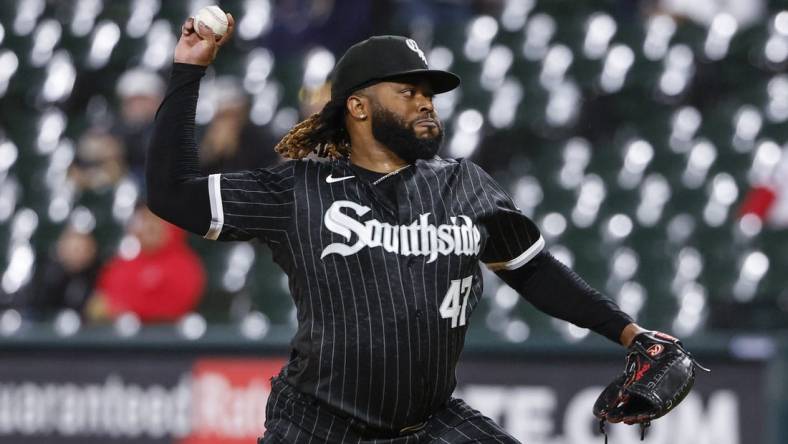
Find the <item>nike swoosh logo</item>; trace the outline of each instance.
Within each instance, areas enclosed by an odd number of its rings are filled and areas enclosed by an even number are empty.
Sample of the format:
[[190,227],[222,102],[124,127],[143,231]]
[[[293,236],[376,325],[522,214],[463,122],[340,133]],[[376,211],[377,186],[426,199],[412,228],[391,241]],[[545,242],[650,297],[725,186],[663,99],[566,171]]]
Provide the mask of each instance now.
[[333,178],[331,174],[327,176],[326,181],[328,183],[333,183],[338,182],[356,177],[354,176],[334,177]]

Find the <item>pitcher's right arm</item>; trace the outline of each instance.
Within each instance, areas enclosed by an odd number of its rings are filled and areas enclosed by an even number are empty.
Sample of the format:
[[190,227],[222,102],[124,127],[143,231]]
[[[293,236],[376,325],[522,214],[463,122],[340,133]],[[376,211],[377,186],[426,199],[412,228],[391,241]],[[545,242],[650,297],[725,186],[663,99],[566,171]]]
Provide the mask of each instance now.
[[198,148],[195,138],[195,116],[200,82],[208,65],[213,61],[220,46],[225,43],[232,33],[235,21],[228,13],[229,31],[220,39],[216,40],[208,28],[201,28],[202,39],[194,30],[192,20],[188,19],[183,25],[180,39],[176,47],[173,67],[166,95],[157,112],[146,162],[147,203],[150,209],[161,218],[193,233],[215,240],[243,240],[255,237],[270,241],[284,230],[289,222],[292,199],[294,165],[286,164],[270,169],[253,169],[244,172],[204,176],[200,174]]

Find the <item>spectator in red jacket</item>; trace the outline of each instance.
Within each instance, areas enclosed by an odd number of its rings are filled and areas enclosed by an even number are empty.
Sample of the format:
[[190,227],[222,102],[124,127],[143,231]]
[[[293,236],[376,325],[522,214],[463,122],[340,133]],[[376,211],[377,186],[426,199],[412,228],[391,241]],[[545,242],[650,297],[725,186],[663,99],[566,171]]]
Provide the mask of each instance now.
[[128,234],[122,243],[118,255],[107,263],[100,272],[97,284],[97,291],[88,307],[88,317],[97,320],[114,318],[124,313],[134,313],[142,322],[173,321],[193,310],[198,303],[206,281],[204,269],[199,258],[188,246],[185,232],[155,216],[146,206],[139,206],[136,211],[127,230]]
[[756,153],[756,161],[751,169],[749,178],[752,185],[745,197],[739,209],[739,217],[750,214],[757,216],[764,223],[774,228],[788,228],[788,147],[779,147],[773,143],[765,142],[758,149]]

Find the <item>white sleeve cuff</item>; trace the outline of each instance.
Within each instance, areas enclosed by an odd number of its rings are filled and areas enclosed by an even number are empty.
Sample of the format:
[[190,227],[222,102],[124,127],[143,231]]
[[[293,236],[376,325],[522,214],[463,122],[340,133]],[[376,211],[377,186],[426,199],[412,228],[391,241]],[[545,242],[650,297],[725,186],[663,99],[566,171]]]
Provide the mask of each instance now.
[[209,198],[211,210],[211,221],[209,230],[204,236],[205,239],[213,240],[217,240],[220,234],[224,223],[224,217],[222,201],[221,197],[220,174],[211,174],[208,178]]
[[541,237],[524,252],[512,260],[504,262],[487,263],[485,264],[491,271],[506,270],[513,270],[523,266],[536,256],[544,248],[545,244],[543,237]]

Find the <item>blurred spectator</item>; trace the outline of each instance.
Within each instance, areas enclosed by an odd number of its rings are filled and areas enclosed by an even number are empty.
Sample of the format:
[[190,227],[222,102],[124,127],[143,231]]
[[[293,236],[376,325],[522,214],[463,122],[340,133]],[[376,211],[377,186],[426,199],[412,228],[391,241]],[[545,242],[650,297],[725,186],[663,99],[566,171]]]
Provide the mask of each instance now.
[[124,157],[122,142],[110,133],[97,130],[89,130],[79,140],[74,161],[69,171],[69,175],[79,191],[89,190],[100,193],[114,187],[126,174],[126,163]]
[[186,233],[156,216],[145,206],[138,206],[127,230],[128,235],[121,244],[119,254],[108,262],[100,272],[97,283],[97,290],[87,307],[87,316],[93,320],[112,319],[124,313],[132,312],[143,321],[173,321],[197,307],[205,282],[205,272],[199,257],[191,250],[186,241]]
[[200,145],[201,167],[205,174],[239,171],[269,166],[281,161],[280,157],[273,149],[278,141],[266,129],[254,125],[249,119],[249,98],[236,78],[232,76],[220,76],[213,83],[210,96],[214,99],[215,113],[202,138]]
[[126,160],[131,172],[138,184],[144,184],[144,171],[145,153],[151,133],[152,123],[159,105],[162,101],[165,90],[165,83],[157,73],[141,68],[135,68],[125,72],[119,79],[116,92],[120,100],[120,118],[112,129],[112,133],[118,136],[123,143],[125,150]]
[[61,233],[49,255],[37,265],[35,276],[28,287],[29,314],[34,318],[38,319],[54,313],[64,308],[69,308],[81,312],[93,290],[99,266],[97,242],[90,230],[69,224]]
[[753,186],[746,195],[739,210],[740,217],[751,213],[764,222],[775,227],[788,228],[788,148],[783,148],[780,161],[769,167],[767,171],[757,171],[753,178]]

